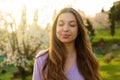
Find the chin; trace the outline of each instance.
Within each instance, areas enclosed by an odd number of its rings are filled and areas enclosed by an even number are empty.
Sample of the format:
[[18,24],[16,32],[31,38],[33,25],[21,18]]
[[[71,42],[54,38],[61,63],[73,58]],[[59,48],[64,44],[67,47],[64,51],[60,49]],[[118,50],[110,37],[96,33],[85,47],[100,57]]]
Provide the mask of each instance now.
[[72,43],[74,41],[65,40],[60,41],[65,44],[68,43]]

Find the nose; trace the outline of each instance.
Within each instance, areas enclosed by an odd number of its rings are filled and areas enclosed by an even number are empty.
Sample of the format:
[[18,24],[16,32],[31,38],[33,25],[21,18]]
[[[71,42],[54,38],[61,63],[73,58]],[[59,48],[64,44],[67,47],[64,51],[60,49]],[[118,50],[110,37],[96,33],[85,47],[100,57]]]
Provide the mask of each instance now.
[[66,24],[63,28],[64,31],[68,31],[69,30],[69,26],[67,25]]

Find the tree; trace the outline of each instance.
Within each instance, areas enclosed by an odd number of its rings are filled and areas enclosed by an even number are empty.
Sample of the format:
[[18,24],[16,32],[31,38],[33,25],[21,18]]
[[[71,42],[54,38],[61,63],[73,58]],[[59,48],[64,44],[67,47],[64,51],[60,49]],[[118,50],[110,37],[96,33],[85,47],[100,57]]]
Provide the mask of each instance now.
[[33,24],[37,25],[38,23],[38,9],[36,9],[34,13],[34,15]]
[[26,13],[26,8],[27,7],[23,6],[21,19],[21,24],[25,25],[26,23],[27,25]]
[[1,70],[5,70],[4,69],[2,66],[3,64],[2,63],[5,58],[5,50],[4,52],[5,48],[5,45],[7,41],[7,33],[6,35],[7,32],[4,26],[6,23],[6,21],[3,15],[2,16],[2,12],[0,12],[0,66]]
[[[7,25],[4,24],[7,30],[8,26],[10,29],[10,31],[6,30],[6,31],[7,36],[5,36],[7,40],[6,42],[7,43],[3,45],[6,46],[2,49],[4,50],[6,54],[6,58],[4,62],[4,63],[9,64],[11,64],[17,67],[19,73],[22,78],[22,80],[26,80],[26,76],[29,74],[33,74],[32,73],[33,64],[30,63],[32,63],[34,58],[35,58],[36,53],[40,50],[44,48],[47,48],[49,46],[48,43],[49,38],[48,36],[48,32],[47,32],[39,26],[37,26],[33,24],[34,25],[29,25],[27,24],[26,15],[26,10],[27,9],[23,8],[21,21],[20,25],[17,27],[15,23],[14,18],[10,17],[11,22],[6,22]],[[30,67],[31,71],[29,69]],[[35,20],[37,19],[33,19]],[[33,21],[35,22],[37,21]]]
[[115,26],[116,24],[120,24],[120,1],[116,2],[110,9],[109,17],[111,24],[110,28],[111,26],[111,35],[114,36],[115,32]]
[[92,24],[89,19],[85,20],[87,21],[87,23],[86,27],[88,31],[89,37],[90,35],[90,40],[92,40],[94,35],[95,35],[94,31],[95,32],[93,28]]
[[103,7],[101,11],[101,12],[105,12]]

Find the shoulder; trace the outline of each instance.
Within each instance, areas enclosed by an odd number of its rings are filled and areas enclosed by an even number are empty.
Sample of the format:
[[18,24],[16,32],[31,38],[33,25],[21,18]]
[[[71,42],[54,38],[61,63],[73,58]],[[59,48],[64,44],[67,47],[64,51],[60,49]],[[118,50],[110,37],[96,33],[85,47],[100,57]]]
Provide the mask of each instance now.
[[44,50],[41,50],[40,53],[39,51],[35,57],[36,58],[42,57],[43,56],[48,55],[48,49]]
[[40,64],[44,64],[45,61],[48,55],[48,50],[41,50],[40,53],[39,51],[35,57],[35,62],[40,65]]
[[48,50],[42,50],[40,51],[39,51],[35,57],[34,65],[33,74],[33,80],[39,80],[37,79],[42,80],[42,75],[41,77],[42,72],[41,71],[44,65],[48,55]]

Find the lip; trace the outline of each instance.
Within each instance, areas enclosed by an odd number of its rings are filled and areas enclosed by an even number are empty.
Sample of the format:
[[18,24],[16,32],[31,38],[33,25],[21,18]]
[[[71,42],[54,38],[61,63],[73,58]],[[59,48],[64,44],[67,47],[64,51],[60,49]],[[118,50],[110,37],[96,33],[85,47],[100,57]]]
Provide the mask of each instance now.
[[66,34],[62,34],[62,37],[65,38],[69,38],[70,35]]

